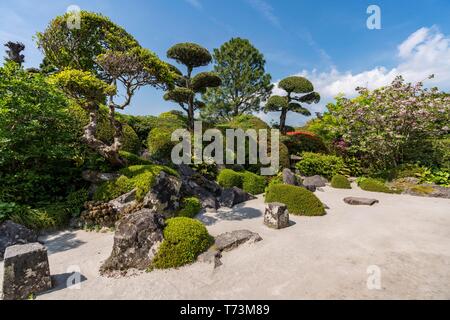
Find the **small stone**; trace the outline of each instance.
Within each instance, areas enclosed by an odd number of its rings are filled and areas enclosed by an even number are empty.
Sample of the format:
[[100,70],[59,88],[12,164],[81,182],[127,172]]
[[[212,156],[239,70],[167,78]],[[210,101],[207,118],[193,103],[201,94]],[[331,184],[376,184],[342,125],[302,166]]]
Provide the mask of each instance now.
[[281,229],[289,227],[289,213],[286,205],[279,203],[271,203],[267,204],[264,216],[264,224],[271,228],[277,229]]
[[253,243],[261,241],[262,239],[259,234],[246,230],[239,230],[235,231],[226,233],[220,235],[215,238],[215,246],[217,250],[221,252],[224,251],[228,251],[232,250],[236,248],[240,245],[247,242],[253,242]]
[[325,187],[328,182],[327,179],[326,179],[321,176],[317,175],[315,176],[304,178],[303,183],[304,187],[313,186],[316,188],[318,188]]
[[371,206],[377,203],[379,203],[379,200],[373,199],[364,198],[354,197],[349,197],[344,199],[344,202],[351,205],[364,205]]
[[39,293],[50,290],[52,287],[47,251],[45,247],[39,243],[30,243],[28,244],[11,246],[6,249],[5,254],[4,270],[3,289],[3,300],[22,300],[27,299],[30,295]]

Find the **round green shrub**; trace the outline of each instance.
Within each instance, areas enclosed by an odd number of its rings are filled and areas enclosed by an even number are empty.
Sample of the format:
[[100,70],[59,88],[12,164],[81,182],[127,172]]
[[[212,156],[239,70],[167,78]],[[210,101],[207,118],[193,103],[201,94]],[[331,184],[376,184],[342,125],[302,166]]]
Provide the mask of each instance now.
[[341,189],[351,189],[351,185],[349,181],[345,176],[341,175],[335,175],[332,180],[331,182],[331,186],[334,188]]
[[285,204],[288,208],[290,214],[304,216],[322,216],[326,214],[324,206],[320,200],[311,192],[303,188],[290,185],[280,184],[274,184],[268,188],[266,195],[266,203],[278,202]]
[[264,193],[267,182],[265,177],[249,172],[245,172],[241,174],[242,176],[242,183],[243,189],[244,191],[253,195],[258,195]]
[[306,152],[302,154],[302,160],[297,163],[296,167],[303,175],[308,176],[320,175],[330,180],[334,175],[342,173],[345,169],[345,163],[343,158],[337,156],[331,155],[327,155],[316,153],[312,153]]
[[199,221],[190,218],[182,217],[178,217],[167,220],[167,225],[164,231],[164,240],[160,247],[151,267],[158,269],[176,268],[188,264],[193,263],[201,253],[205,252],[214,242],[213,238],[210,236],[205,226]]
[[201,211],[202,207],[202,205],[199,199],[195,197],[191,197],[183,199],[182,204],[182,209],[178,212],[178,216],[183,217],[193,218]]
[[224,169],[220,171],[220,172],[217,179],[218,184],[224,188],[231,188],[235,187],[242,188],[243,184],[243,175],[230,169]]
[[361,179],[358,184],[360,188],[366,191],[374,192],[389,193],[393,193],[395,192],[388,187],[382,182],[378,180],[371,178],[364,178],[366,179]]

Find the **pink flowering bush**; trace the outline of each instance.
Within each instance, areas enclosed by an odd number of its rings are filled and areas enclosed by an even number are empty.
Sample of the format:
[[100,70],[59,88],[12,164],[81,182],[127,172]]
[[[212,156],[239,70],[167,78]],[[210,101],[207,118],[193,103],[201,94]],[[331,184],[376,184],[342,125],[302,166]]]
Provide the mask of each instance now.
[[340,126],[334,128],[336,135],[342,137],[339,143],[346,148],[349,153],[355,155],[362,160],[365,165],[375,170],[383,170],[394,167],[405,162],[406,153],[420,146],[425,140],[437,138],[447,133],[450,120],[450,97],[436,89],[426,89],[421,82],[415,84],[405,83],[402,77],[397,77],[391,85],[372,91],[365,88],[356,88],[360,96],[352,100],[343,98],[341,102],[343,107],[336,110],[330,110],[333,117],[339,119]]

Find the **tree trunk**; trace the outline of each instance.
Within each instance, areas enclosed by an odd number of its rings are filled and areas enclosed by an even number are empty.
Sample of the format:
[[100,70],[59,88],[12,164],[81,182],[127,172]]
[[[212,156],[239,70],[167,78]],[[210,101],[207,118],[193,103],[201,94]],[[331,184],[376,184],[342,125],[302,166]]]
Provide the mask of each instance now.
[[285,108],[283,108],[281,112],[280,121],[280,126],[279,131],[280,129],[281,134],[285,135],[286,133],[286,126],[285,126],[287,115],[288,110]]
[[[92,106],[88,108],[89,116],[89,124],[84,128],[84,132],[83,139],[88,146],[110,162],[111,165],[115,167],[121,167],[126,165],[126,162],[119,156],[120,140],[122,130],[120,129],[120,133],[115,132],[114,138],[114,142],[110,147],[102,141],[96,138],[96,135],[98,123],[98,106]],[[115,127],[116,131],[118,129]]]

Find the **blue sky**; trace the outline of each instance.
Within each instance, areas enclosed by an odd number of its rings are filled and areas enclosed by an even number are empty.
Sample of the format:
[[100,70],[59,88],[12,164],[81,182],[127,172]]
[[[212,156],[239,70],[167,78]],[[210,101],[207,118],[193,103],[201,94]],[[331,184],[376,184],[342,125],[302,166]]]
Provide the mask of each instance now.
[[[323,98],[321,104],[310,107],[312,111],[323,111],[326,104],[339,92],[352,95],[356,86],[361,85],[375,87],[389,83],[396,74],[403,74],[409,81],[420,81],[431,73],[436,73],[436,79],[428,85],[437,85],[443,89],[450,90],[450,0],[407,1],[403,0],[369,1],[363,0],[329,1],[285,0],[118,0],[58,0],[20,0],[10,1],[0,0],[0,41],[17,40],[26,43],[26,66],[37,66],[43,58],[34,45],[32,38],[37,31],[43,31],[52,18],[65,12],[69,5],[77,5],[82,9],[101,13],[108,16],[136,37],[142,45],[157,53],[162,59],[166,59],[166,50],[177,42],[196,42],[211,50],[233,37],[247,38],[264,54],[267,61],[266,67],[275,82],[286,76],[297,74],[306,76],[312,81]],[[128,112],[132,114],[157,114],[177,107],[173,104],[163,101],[161,92],[147,87],[139,92]],[[370,30],[366,27],[367,7],[376,3],[381,9],[382,30]],[[290,115],[289,125],[298,125],[305,121],[305,117]],[[261,115],[268,121],[278,115]]]

